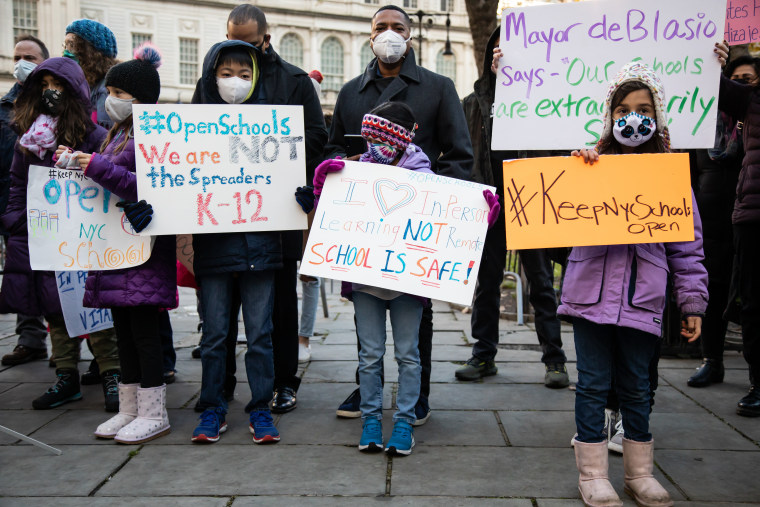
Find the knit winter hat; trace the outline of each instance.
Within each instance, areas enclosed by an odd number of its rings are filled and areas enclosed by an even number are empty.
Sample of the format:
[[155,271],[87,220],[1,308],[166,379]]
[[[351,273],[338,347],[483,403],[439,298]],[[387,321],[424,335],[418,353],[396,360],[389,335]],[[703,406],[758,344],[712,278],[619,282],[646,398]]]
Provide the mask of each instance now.
[[74,21],[66,27],[66,33],[74,33],[91,44],[95,49],[108,57],[116,57],[117,53],[117,45],[115,37],[112,31],[106,26],[96,21],[87,19],[80,19]]
[[624,83],[632,81],[638,81],[644,83],[650,90],[654,103],[656,115],[656,130],[663,136],[667,148],[669,149],[669,142],[668,121],[666,112],[664,88],[659,77],[649,66],[636,62],[630,62],[622,67],[615,77],[610,83],[604,108],[604,119],[602,135],[600,139],[605,139],[612,135],[612,100],[619,87]]
[[370,114],[365,114],[363,118],[361,130],[361,135],[364,139],[393,146],[403,150],[411,143],[414,137],[417,126],[416,123],[411,131],[403,127],[384,118]]
[[158,101],[161,87],[159,74],[157,69],[161,64],[161,56],[157,48],[149,43],[145,43],[134,50],[134,59],[111,67],[105,78],[105,85],[117,87],[130,94],[141,103],[154,104]]

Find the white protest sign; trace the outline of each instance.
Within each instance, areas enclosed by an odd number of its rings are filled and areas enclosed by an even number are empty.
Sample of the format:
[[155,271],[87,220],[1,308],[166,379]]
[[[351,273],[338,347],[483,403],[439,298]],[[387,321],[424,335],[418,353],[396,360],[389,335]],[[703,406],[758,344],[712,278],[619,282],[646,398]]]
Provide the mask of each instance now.
[[69,336],[76,337],[92,332],[113,328],[113,320],[110,309],[96,308],[83,308],[83,300],[85,292],[85,282],[88,275],[87,271],[56,271],[56,281],[63,314]]
[[140,265],[149,259],[151,251],[151,237],[136,235],[121,209],[115,206],[121,199],[87,177],[81,171],[65,170],[40,166],[30,166],[27,190],[27,223],[30,261],[32,270],[106,270],[126,268]]
[[246,231],[306,229],[306,215],[293,197],[297,187],[305,185],[305,148],[302,106],[272,105],[159,105],[134,105],[136,163],[138,179],[138,195],[153,206],[154,212],[152,221],[142,234],[193,234]]
[[304,274],[354,282],[455,303],[469,305],[472,299],[487,229],[488,206],[482,194],[483,190],[495,188],[476,183],[384,165],[347,161],[343,171],[328,175],[315,215],[300,270]]
[[506,9],[502,13],[500,44],[503,53],[497,73],[493,121],[492,148],[502,150],[525,149],[574,149],[596,145],[602,130],[603,109],[609,83],[626,63],[638,61],[651,67],[660,77],[664,85],[671,143],[674,148],[712,148],[714,144],[719,84],[720,66],[713,52],[713,44],[723,37],[726,2],[711,0],[639,0],[633,3],[614,0],[604,0]]

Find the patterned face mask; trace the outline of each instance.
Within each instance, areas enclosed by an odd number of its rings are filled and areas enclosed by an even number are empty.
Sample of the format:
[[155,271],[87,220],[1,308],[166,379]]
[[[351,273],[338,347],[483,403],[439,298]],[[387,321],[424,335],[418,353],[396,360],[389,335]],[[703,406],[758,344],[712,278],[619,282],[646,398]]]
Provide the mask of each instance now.
[[373,160],[382,164],[391,165],[396,158],[398,152],[397,148],[385,144],[368,142],[368,151]]
[[62,92],[54,89],[46,89],[42,95],[42,107],[44,112],[52,116],[56,116],[59,114],[62,103]]
[[654,119],[634,112],[632,112],[621,118],[615,120],[612,128],[615,139],[621,144],[630,147],[636,147],[641,145],[651,139],[656,130],[656,123]]

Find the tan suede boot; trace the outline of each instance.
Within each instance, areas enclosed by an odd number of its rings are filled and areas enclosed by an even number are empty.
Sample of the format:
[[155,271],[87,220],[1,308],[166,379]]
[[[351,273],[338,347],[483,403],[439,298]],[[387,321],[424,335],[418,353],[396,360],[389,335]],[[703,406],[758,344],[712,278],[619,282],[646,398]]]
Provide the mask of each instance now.
[[579,473],[579,490],[584,504],[589,507],[622,507],[623,504],[608,479],[608,450],[606,441],[598,443],[585,443],[574,440],[574,446],[577,466]]
[[668,493],[663,487],[653,476],[653,440],[646,442],[638,442],[623,438],[623,456],[625,476],[624,487],[626,493],[633,498],[637,505],[644,507],[672,507],[673,503]]

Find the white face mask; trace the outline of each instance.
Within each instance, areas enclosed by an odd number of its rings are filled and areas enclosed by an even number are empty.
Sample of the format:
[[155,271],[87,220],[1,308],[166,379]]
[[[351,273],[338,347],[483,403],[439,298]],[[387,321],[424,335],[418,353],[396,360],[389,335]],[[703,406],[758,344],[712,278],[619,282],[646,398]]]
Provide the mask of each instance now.
[[105,108],[108,115],[116,124],[124,120],[132,114],[132,103],[134,99],[120,99],[109,95],[105,101]]
[[630,147],[636,147],[648,141],[654,134],[656,130],[656,124],[654,119],[634,112],[632,112],[619,119],[614,121],[613,128],[613,134],[616,140],[623,145]]
[[23,84],[29,75],[38,65],[27,60],[22,59],[15,63],[13,76],[16,80]]
[[221,97],[226,103],[233,104],[241,104],[248,95],[252,87],[252,81],[243,79],[235,76],[236,77],[222,78],[217,77],[216,81],[219,93]]
[[411,38],[405,40],[402,35],[390,29],[388,29],[375,37],[372,41],[372,49],[375,55],[382,61],[386,63],[391,64],[398,62],[405,53],[407,49],[406,44]]

